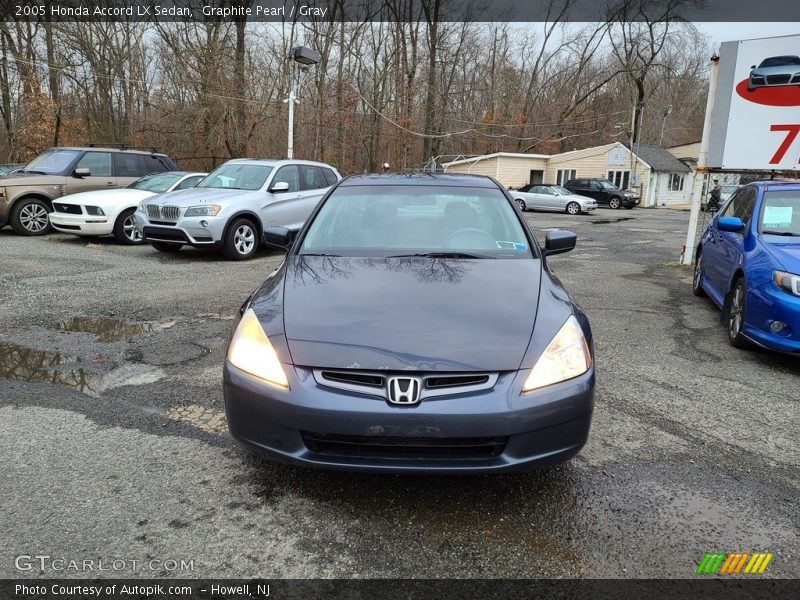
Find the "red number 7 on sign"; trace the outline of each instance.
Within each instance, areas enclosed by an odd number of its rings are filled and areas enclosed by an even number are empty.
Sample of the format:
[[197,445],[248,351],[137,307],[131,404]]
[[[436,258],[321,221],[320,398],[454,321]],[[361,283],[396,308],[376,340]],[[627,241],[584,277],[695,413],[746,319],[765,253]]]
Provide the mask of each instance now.
[[800,133],[800,124],[775,124],[770,127],[770,131],[785,131],[786,135],[783,141],[771,159],[769,164],[779,164],[783,159],[790,147]]

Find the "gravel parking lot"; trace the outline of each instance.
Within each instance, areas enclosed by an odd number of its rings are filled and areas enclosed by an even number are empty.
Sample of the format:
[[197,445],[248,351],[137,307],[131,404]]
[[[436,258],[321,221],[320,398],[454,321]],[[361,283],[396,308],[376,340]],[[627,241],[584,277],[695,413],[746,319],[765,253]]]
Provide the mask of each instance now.
[[[551,471],[498,476],[446,477],[358,475],[297,469],[264,462],[237,446],[226,432],[220,373],[232,319],[247,296],[283,258],[263,249],[254,261],[234,264],[206,251],[186,249],[175,255],[162,255],[148,247],[121,247],[106,239],[88,240],[56,234],[37,239],[18,237],[7,228],[0,231],[0,457],[4,483],[0,490],[0,576],[86,576],[82,572],[16,571],[14,556],[41,554],[62,558],[192,560],[194,570],[170,574],[208,577],[691,577],[705,552],[774,551],[767,576],[800,577],[798,522],[800,400],[797,359],[759,351],[738,351],[729,346],[715,307],[691,295],[691,271],[676,266],[689,214],[678,210],[599,210],[590,216],[526,213],[542,240],[545,228],[566,227],[580,236],[575,252],[551,258],[551,265],[590,317],[595,334],[598,381],[594,422],[588,445],[574,461]],[[166,573],[141,570],[110,575],[151,576]]]

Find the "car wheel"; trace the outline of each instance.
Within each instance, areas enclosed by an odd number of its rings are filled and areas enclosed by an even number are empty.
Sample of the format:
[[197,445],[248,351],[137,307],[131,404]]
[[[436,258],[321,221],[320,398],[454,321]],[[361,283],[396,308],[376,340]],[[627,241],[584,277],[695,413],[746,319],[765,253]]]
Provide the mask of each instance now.
[[578,215],[581,213],[581,209],[580,205],[576,202],[569,202],[566,207],[567,214],[574,215]]
[[121,213],[114,224],[113,234],[117,242],[124,245],[133,245],[142,244],[144,241],[142,236],[135,226],[134,215],[135,209],[131,208]]
[[183,244],[176,243],[156,242],[150,242],[151,246],[155,249],[160,252],[167,253],[173,253],[177,252],[182,248]]
[[251,258],[255,253],[258,248],[258,241],[256,228],[250,220],[242,218],[233,221],[228,227],[225,234],[223,242],[222,252],[225,257],[231,260],[245,260]]
[[621,205],[621,199],[618,197],[613,197],[609,199],[609,207],[613,209],[619,209]]
[[19,235],[32,236],[36,236],[43,235],[51,231],[52,227],[49,221],[49,216],[50,208],[47,203],[39,199],[31,198],[17,201],[12,211],[10,221],[13,230]]
[[729,298],[727,311],[728,333],[729,341],[732,346],[742,349],[749,345],[743,334],[743,330],[745,317],[746,293],[746,285],[743,277],[739,277],[735,282]]
[[701,285],[702,267],[702,254],[698,253],[695,263],[692,287],[693,294],[697,297],[704,297],[707,295]]
[[525,201],[521,199],[517,199],[516,202],[520,210],[520,211],[524,212],[527,209]]

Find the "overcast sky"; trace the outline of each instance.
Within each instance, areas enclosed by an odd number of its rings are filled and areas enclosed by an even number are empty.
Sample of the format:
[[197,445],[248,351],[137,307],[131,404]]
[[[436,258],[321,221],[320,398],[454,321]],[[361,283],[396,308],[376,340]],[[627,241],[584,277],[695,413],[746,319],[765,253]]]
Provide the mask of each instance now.
[[783,22],[779,23],[763,22],[698,22],[694,23],[699,31],[707,34],[714,47],[717,48],[721,42],[795,34],[800,35],[800,23],[794,22]]

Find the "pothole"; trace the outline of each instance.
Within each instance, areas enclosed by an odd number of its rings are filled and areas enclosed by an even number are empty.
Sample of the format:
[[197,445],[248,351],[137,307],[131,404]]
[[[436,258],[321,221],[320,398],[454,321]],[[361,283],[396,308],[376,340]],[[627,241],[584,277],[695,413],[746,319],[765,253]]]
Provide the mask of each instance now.
[[175,320],[160,322],[135,322],[109,317],[98,317],[76,316],[69,320],[61,323],[57,326],[57,330],[74,333],[89,333],[97,336],[98,341],[109,343],[116,342],[137,335],[172,328],[175,324]]
[[87,393],[94,392],[94,385],[99,378],[99,374],[91,373],[80,365],[80,359],[57,352],[38,350],[7,342],[0,342],[0,378],[28,382],[44,382],[62,385]]
[[619,217],[617,218],[593,220],[589,222],[596,224],[607,224],[620,222],[624,221],[633,220],[635,217]]
[[227,428],[226,418],[223,412],[204,407],[200,405],[189,405],[187,406],[174,406],[168,409],[166,415],[169,419],[187,423],[207,433],[214,434],[221,434],[225,432]]

